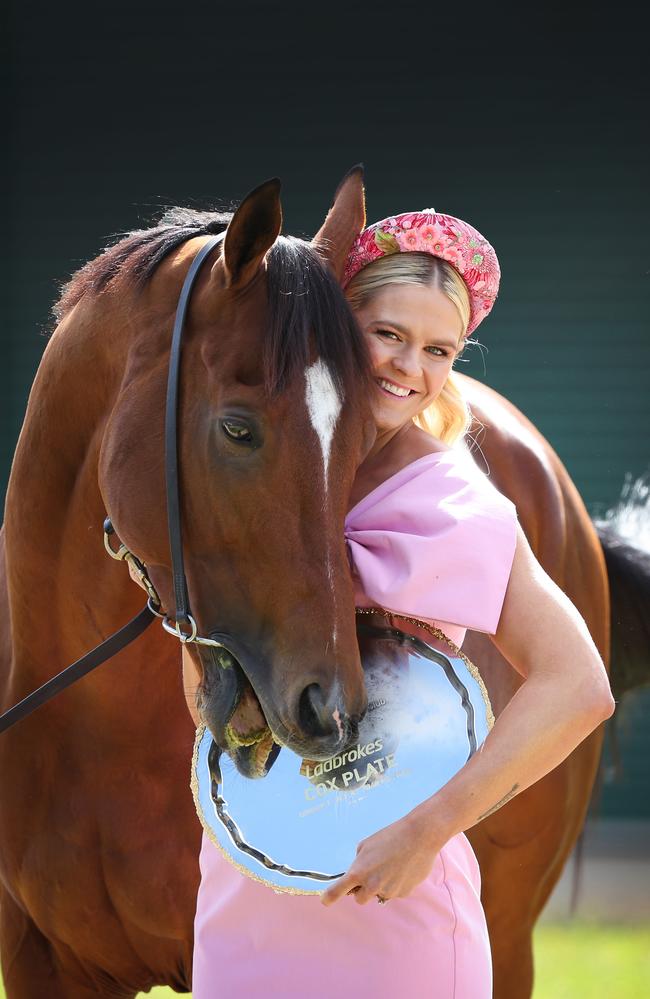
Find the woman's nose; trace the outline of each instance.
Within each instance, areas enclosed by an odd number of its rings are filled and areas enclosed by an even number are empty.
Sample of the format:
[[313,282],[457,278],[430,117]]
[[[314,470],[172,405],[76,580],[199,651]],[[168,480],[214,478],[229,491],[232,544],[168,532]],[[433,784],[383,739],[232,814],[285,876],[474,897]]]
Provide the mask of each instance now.
[[394,357],[393,362],[395,367],[404,374],[413,377],[418,376],[421,372],[421,365],[419,357],[419,352],[415,349],[409,349],[401,351]]

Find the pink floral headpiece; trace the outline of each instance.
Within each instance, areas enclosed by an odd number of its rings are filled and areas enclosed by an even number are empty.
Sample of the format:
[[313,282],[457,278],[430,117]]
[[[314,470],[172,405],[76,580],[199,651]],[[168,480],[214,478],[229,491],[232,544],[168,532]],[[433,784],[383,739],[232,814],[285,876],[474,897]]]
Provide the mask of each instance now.
[[471,225],[452,216],[436,213],[433,209],[407,213],[384,219],[364,229],[356,241],[347,259],[343,280],[344,289],[361,268],[381,257],[398,252],[426,252],[450,263],[462,277],[469,291],[471,312],[467,335],[471,334],[492,309],[499,287],[500,269],[496,253],[488,241]]

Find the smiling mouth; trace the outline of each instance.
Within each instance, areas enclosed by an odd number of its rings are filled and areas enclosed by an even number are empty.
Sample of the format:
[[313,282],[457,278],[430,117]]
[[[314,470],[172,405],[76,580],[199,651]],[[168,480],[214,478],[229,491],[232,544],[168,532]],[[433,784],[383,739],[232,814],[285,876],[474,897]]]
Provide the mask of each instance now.
[[406,388],[398,385],[386,379],[381,378],[377,378],[376,383],[383,393],[397,399],[400,398],[404,399],[408,398],[414,394],[416,394],[415,390]]

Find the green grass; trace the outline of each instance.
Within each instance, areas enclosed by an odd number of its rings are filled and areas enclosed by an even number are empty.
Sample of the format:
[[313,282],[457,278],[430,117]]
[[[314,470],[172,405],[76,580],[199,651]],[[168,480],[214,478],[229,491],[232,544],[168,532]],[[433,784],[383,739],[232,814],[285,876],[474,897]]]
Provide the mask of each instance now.
[[540,926],[535,937],[536,985],[533,999],[646,999],[650,994],[650,926],[590,926],[582,924]]
[[[650,994],[650,926],[631,927],[621,926],[589,926],[582,924],[543,926],[536,932],[536,985],[533,999],[646,999]],[[146,995],[151,999],[173,999],[177,994],[166,988],[156,988]],[[4,999],[4,993],[0,987],[0,999]]]

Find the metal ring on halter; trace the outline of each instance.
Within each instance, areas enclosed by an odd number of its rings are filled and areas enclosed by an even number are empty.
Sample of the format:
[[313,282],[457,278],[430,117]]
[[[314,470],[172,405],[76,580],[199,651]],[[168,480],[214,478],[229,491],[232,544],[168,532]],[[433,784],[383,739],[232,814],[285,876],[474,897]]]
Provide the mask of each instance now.
[[180,641],[183,644],[194,642],[197,636],[197,626],[195,621],[190,614],[187,618],[191,629],[189,634],[185,635],[181,630],[180,626],[176,620],[172,626],[169,617],[165,616],[162,621],[163,628],[169,633],[175,635]]
[[377,896],[377,900],[379,904],[387,904],[385,903],[389,900],[381,896]]
[[224,644],[214,639],[201,637],[197,633],[197,625],[193,618],[189,615],[188,619],[191,624],[191,630],[189,635],[183,634],[177,622],[171,623],[170,619],[166,616],[162,616],[162,625],[165,631],[179,639],[182,644],[193,643],[212,647],[225,648]]
[[159,618],[164,620],[166,615],[160,609],[160,605],[154,603],[152,597],[148,597],[147,605],[152,614]]

